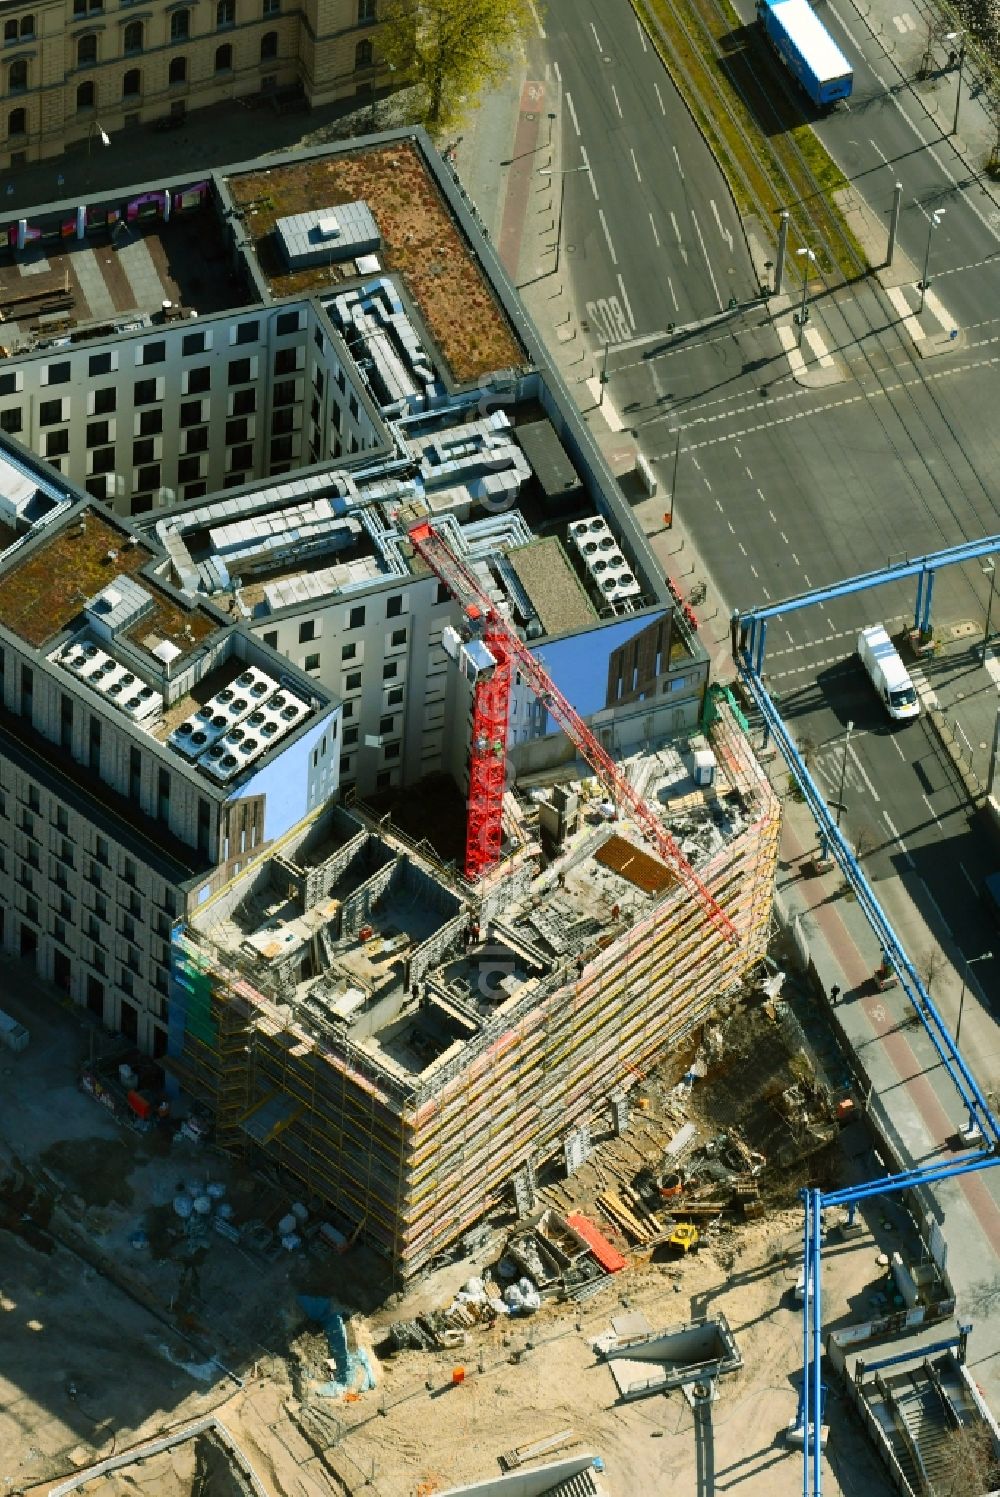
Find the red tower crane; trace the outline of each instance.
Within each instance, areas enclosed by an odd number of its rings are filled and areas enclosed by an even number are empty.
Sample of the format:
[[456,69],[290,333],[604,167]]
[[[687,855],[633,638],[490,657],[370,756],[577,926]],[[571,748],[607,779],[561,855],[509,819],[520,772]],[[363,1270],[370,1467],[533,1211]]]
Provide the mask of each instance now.
[[517,671],[601,781],[617,806],[627,808],[661,859],[702,906],[715,927],[734,943],[739,939],[735,926],[690,866],[662,823],[625,777],[522,640],[502,616],[472,570],[455,553],[429,522],[421,521],[407,532],[415,550],[461,606],[471,640],[480,647],[475,653],[467,646],[466,674],[474,681],[473,716],[469,763],[469,791],[465,873],[471,880],[485,875],[498,863],[501,854],[503,797],[506,783],[506,751],[512,669]]

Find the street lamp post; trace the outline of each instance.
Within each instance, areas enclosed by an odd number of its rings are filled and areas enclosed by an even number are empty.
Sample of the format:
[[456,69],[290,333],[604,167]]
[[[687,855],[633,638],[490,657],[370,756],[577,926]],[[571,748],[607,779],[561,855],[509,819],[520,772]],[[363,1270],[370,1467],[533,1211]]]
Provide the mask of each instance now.
[[964,960],[962,984],[955,1036],[956,1049],[959,1046],[965,995],[970,967],[978,963],[993,959],[993,951],[987,951],[979,956]]
[[959,47],[957,60],[958,64],[958,72],[953,122],[951,134],[957,135],[959,120],[964,62],[966,52],[963,32],[950,32],[946,34],[946,39],[951,42],[958,41]]
[[920,299],[918,314],[923,312],[924,308],[926,291],[929,287],[928,272],[933,232],[939,225],[946,210],[942,208],[933,211],[929,220],[928,234],[922,279],[919,283]]
[[602,363],[602,367],[600,375],[600,385],[598,406],[603,408],[604,395],[607,382],[607,370],[610,344],[606,341],[604,345]]
[[995,564],[992,559],[982,566],[983,576],[989,576],[990,586],[982,646],[982,660],[985,665],[990,632],[992,610],[995,587]]
[[840,828],[843,811],[843,805],[847,762],[850,737],[854,727],[853,720],[848,720],[846,727],[840,777],[840,784],[837,807],[836,826]]
[[672,528],[676,501],[677,482],[681,440],[683,428],[679,427],[677,431],[670,491],[670,507],[669,514],[665,514],[664,521],[667,528]]
[[796,252],[799,257],[807,257],[806,264],[803,268],[803,278],[802,295],[799,314],[798,346],[801,347],[805,323],[809,317],[806,307],[809,273],[809,266],[816,262],[816,254],[810,248],[801,248]]
[[551,274],[557,273],[559,267],[565,188],[565,176],[590,169],[587,163],[575,167],[564,169],[554,172],[552,168],[539,168],[538,174],[550,177],[557,174],[560,179],[560,184],[556,226],[556,243],[555,262]]

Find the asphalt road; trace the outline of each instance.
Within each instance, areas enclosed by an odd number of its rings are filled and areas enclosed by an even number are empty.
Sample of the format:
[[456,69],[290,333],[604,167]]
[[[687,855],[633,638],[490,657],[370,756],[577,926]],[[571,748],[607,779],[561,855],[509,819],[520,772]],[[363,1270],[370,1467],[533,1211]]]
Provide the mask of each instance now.
[[[934,284],[965,332],[960,348],[937,358],[921,360],[896,310],[874,279],[811,298],[812,323],[837,361],[841,380],[816,389],[796,382],[757,284],[728,193],[713,160],[624,0],[549,0],[546,52],[563,89],[563,167],[585,167],[566,176],[562,246],[574,296],[597,366],[606,365],[608,401],[654,466],[683,519],[713,584],[731,607],[773,601],[922,552],[999,531],[1000,423],[996,421],[1000,319],[991,315],[1000,286],[999,217],[944,138],[933,139],[919,103],[888,83],[875,44],[842,0],[823,5],[824,17],[856,64],[856,98],[817,125],[832,154],[877,211],[887,211],[896,179],[905,185],[899,245],[921,266],[932,209],[947,209],[932,244]],[[765,673],[800,741],[811,746],[818,780],[836,801],[844,769],[844,826],[865,849],[865,867],[889,907],[904,895],[973,957],[991,940],[976,890],[997,861],[979,826],[970,826],[961,785],[925,719],[893,731],[853,655],[858,628],[870,622],[912,620],[914,590],[900,587],[844,599],[772,621]],[[974,567],[938,575],[934,621],[982,620],[987,585]],[[989,968],[978,969],[983,987],[997,987]],[[846,723],[855,725],[844,763]],[[742,305],[725,312],[731,294]]]
[[566,173],[561,248],[595,349],[719,312],[732,295],[745,300],[757,291],[741,226],[722,175],[642,30],[627,0],[555,0],[545,9],[546,53],[562,91],[562,168]]

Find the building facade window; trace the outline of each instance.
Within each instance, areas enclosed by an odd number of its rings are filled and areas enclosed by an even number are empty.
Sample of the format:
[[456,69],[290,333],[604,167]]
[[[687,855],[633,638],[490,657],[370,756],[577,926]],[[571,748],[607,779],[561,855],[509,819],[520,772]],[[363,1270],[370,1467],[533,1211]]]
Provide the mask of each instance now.
[[233,63],[233,55],[232,46],[227,43],[216,48],[215,57],[214,72],[219,73],[232,71]]
[[95,65],[98,59],[98,39],[96,33],[88,33],[77,40],[77,67],[85,67]]
[[8,72],[8,92],[13,94],[26,91],[28,87],[28,59],[18,58],[11,63]]
[[132,21],[124,28],[123,39],[123,50],[125,55],[134,55],[143,51],[144,39],[143,23],[138,21]]
[[263,61],[276,58],[278,54],[278,33],[274,31],[266,32],[261,38],[260,45],[260,59]]
[[11,111],[8,118],[8,137],[15,137],[24,135],[27,131],[27,116],[25,108],[18,108]]
[[235,26],[235,0],[219,0],[216,9],[216,29],[223,29]]
[[377,19],[377,0],[358,0],[358,25],[374,23]]
[[371,69],[374,59],[374,49],[371,41],[366,39],[357,43],[355,49],[355,71]]
[[20,18],[8,20],[4,24],[4,39],[6,43],[30,40],[35,37],[35,16],[30,14]]
[[122,89],[124,98],[132,98],[141,94],[141,72],[139,68],[127,70],[123,77]]
[[170,85],[176,85],[185,83],[187,79],[187,59],[184,57],[175,57],[170,61],[169,70],[168,81]]
[[76,94],[76,108],[78,112],[93,109],[95,104],[95,86],[93,82],[88,80],[77,87]]
[[190,13],[186,8],[172,12],[170,19],[170,42],[175,42],[188,39],[190,35]]

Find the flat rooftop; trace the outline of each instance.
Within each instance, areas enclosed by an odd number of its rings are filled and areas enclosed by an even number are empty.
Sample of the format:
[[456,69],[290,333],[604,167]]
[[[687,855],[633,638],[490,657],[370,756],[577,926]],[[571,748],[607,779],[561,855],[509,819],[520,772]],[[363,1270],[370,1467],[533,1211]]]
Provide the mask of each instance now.
[[58,336],[74,341],[114,331],[131,319],[159,316],[165,300],[175,307],[204,314],[246,304],[248,292],[233,272],[217,213],[209,202],[197,208],[174,216],[166,223],[155,217],[142,217],[96,232],[91,228],[86,241],[47,235],[20,251],[5,249],[0,256],[0,310],[5,318],[1,342],[10,350],[23,350]]
[[[32,647],[39,648],[66,629],[88,601],[118,577],[134,577],[153,561],[153,552],[92,508],[86,508],[57,526],[54,531],[24,553],[17,553],[0,575],[0,622]],[[184,654],[220,626],[215,618],[199,608],[184,608],[147,577],[143,582],[155,605],[126,635],[134,645],[151,653],[157,644],[167,640]]]
[[398,274],[455,383],[474,382],[487,374],[524,365],[526,356],[513,328],[418,150],[410,141],[401,142],[226,176],[224,181],[246,227],[262,272],[274,297],[314,292],[358,277],[355,261],[288,271],[275,230],[279,218],[363,201],[369,207],[381,234],[381,268]]

